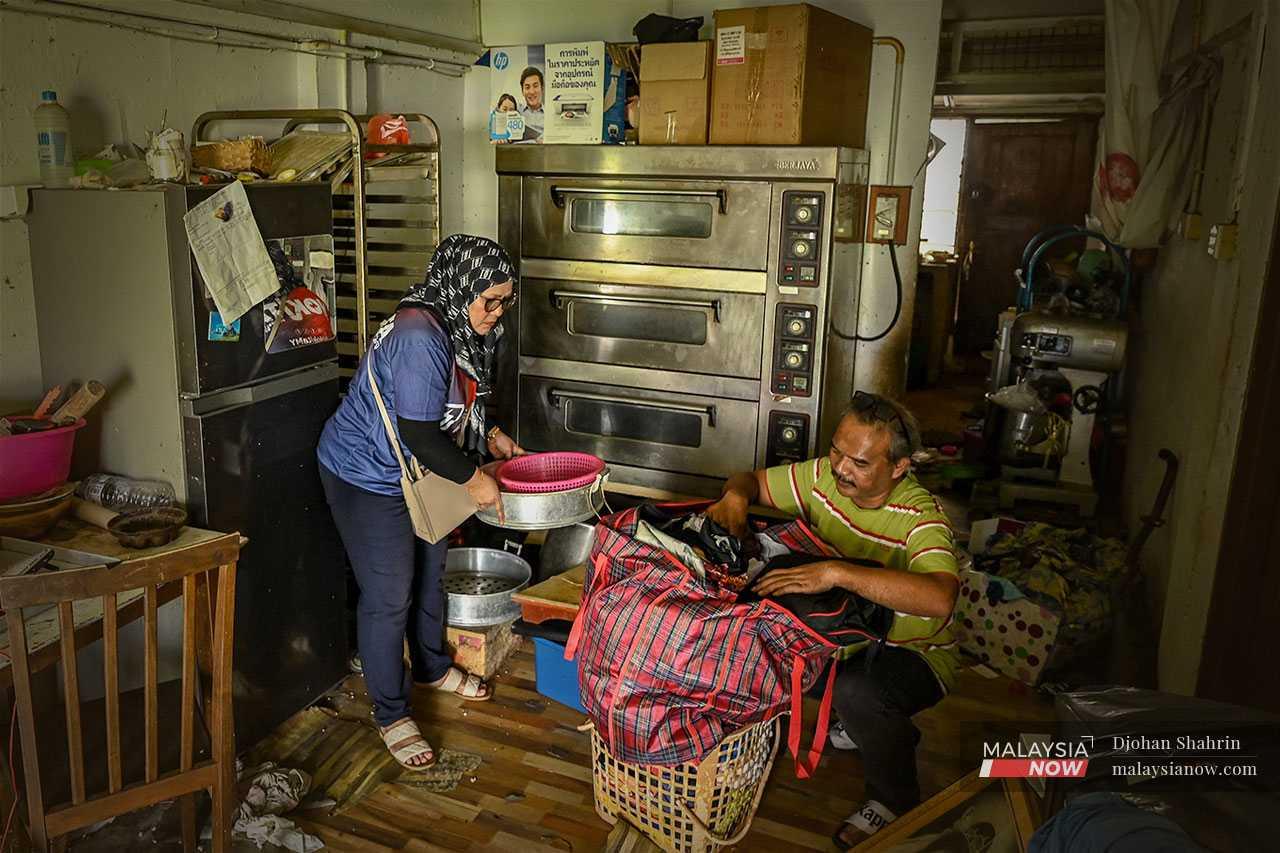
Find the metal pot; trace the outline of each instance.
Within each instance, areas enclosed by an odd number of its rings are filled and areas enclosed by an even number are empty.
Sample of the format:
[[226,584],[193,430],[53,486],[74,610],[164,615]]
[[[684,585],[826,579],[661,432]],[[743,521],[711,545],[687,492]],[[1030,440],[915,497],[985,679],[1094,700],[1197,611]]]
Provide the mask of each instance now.
[[561,527],[592,518],[598,514],[604,503],[604,492],[608,477],[608,469],[593,483],[577,489],[545,493],[517,493],[503,492],[502,499],[506,521],[500,522],[495,507],[488,507],[477,512],[475,517],[492,526],[521,531],[544,530]]
[[564,572],[587,561],[594,538],[594,524],[579,522],[568,526],[553,529],[547,532],[540,553],[539,578],[547,578]]
[[486,627],[512,621],[520,617],[520,608],[512,599],[512,594],[528,587],[532,574],[529,563],[517,554],[490,548],[454,548],[448,550],[445,563],[444,588],[447,594],[447,621],[450,626],[471,628]]

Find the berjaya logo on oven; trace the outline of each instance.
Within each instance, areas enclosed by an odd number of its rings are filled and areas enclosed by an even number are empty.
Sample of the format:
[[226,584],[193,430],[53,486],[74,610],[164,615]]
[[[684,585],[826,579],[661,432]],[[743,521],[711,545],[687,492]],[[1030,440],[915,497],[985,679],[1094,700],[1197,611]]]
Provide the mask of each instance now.
[[779,171],[790,171],[815,172],[819,170],[820,166],[819,160],[815,158],[805,160],[776,160],[774,166]]

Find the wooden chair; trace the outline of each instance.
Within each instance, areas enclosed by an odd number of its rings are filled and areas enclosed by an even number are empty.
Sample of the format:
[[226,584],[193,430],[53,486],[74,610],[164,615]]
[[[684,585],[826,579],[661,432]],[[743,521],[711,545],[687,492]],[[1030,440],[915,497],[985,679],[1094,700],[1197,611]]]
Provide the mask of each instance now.
[[[11,645],[13,680],[20,728],[30,839],[36,850],[48,850],[51,838],[65,843],[65,834],[108,818],[180,797],[184,850],[193,851],[196,845],[196,791],[209,790],[213,806],[213,850],[229,852],[236,791],[231,685],[236,564],[242,539],[235,533],[184,548],[110,566],[0,579],[0,601],[5,609]],[[32,699],[32,666],[22,608],[50,604],[58,606],[71,802],[49,807],[44,803],[36,726],[38,715]],[[141,607],[144,624],[145,781],[123,786],[118,652],[118,630],[120,623],[119,596],[142,588]],[[77,649],[97,637],[98,622],[82,627],[79,638],[74,625],[73,602],[101,598],[104,663],[107,775],[107,792],[86,795]],[[159,775],[158,606],[176,594],[171,584],[180,581],[183,604],[179,770]],[[209,718],[211,759],[194,764],[197,678],[197,615],[211,603],[212,690],[205,707]],[[209,596],[198,606],[202,581]]]

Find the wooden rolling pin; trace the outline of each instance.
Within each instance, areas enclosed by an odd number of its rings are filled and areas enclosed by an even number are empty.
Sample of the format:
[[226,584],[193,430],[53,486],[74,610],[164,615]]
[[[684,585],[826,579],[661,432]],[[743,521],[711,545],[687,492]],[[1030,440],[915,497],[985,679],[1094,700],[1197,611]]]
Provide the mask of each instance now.
[[51,419],[57,424],[72,423],[82,417],[95,405],[102,399],[106,392],[105,386],[97,380],[89,380],[82,385],[53,415]]
[[101,528],[106,529],[111,520],[118,516],[117,512],[92,502],[75,497],[72,503],[72,512],[77,518]]

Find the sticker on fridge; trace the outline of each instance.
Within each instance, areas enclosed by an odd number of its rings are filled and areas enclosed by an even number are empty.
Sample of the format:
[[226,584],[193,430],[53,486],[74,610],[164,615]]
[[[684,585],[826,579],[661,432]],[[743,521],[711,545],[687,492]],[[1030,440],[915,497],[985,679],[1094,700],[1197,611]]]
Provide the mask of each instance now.
[[209,327],[207,335],[207,339],[212,342],[236,342],[240,340],[241,321],[238,319],[229,323],[225,323],[220,313],[216,311],[209,311]]
[[307,252],[297,237],[287,243],[275,240],[267,247],[281,288],[262,304],[264,342],[267,353],[274,354],[332,341],[335,337],[330,306],[309,284],[308,277],[317,277],[316,287],[325,290],[318,274],[321,268],[312,266],[312,255],[318,260],[324,259],[324,252]]

